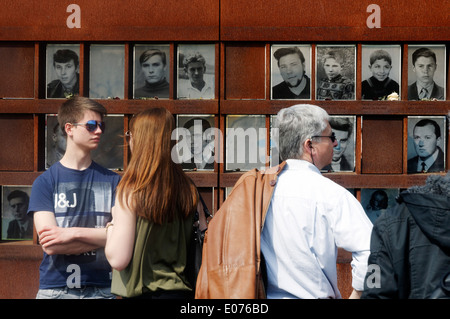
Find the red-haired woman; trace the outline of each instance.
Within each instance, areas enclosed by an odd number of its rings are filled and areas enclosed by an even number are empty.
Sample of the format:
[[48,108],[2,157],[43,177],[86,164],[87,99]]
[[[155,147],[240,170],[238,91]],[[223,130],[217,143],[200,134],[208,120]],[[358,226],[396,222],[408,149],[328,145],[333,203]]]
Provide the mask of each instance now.
[[188,253],[193,231],[193,220],[198,200],[196,187],[183,171],[180,165],[172,162],[171,153],[174,143],[171,138],[175,123],[172,114],[164,108],[152,108],[139,113],[130,121],[129,143],[132,154],[131,158],[116,191],[116,205],[113,211],[113,222],[107,226],[107,243],[105,249],[106,256],[113,269],[112,293],[125,297],[158,298],[188,298],[193,296],[192,287],[187,275]]

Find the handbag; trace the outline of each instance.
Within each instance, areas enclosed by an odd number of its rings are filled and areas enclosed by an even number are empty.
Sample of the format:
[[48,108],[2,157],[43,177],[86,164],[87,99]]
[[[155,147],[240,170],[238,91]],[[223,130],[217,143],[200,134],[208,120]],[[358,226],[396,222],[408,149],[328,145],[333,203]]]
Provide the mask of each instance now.
[[191,282],[193,289],[195,289],[197,277],[202,263],[202,257],[203,243],[208,224],[212,216],[200,193],[198,193],[199,198],[200,202],[196,211],[194,215],[193,230],[192,238],[190,244],[190,249],[188,255],[188,261],[187,270],[189,281]]

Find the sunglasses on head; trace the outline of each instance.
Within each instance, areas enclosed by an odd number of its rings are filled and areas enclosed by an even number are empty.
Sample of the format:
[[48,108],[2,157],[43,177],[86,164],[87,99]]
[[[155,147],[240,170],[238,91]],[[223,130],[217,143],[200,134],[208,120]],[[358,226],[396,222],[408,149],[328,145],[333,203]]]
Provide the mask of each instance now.
[[98,126],[101,130],[103,134],[105,131],[105,122],[101,121],[90,120],[85,123],[73,123],[72,125],[78,126],[79,125],[83,126],[90,132],[95,132]]

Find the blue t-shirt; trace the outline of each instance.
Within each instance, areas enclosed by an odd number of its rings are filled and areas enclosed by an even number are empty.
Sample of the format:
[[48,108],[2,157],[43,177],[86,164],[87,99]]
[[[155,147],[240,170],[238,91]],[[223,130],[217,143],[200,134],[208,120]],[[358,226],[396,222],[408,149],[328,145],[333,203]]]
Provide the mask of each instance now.
[[[54,212],[58,227],[77,227],[104,228],[111,219],[111,210],[114,205],[115,197],[115,189],[120,179],[119,175],[93,162],[89,168],[80,171],[64,167],[61,163],[57,162],[35,180],[32,187],[28,211],[29,215],[37,211],[47,211]],[[45,253],[40,268],[40,289],[44,289],[60,287],[78,288],[86,285],[103,287],[111,285],[111,268],[106,258],[103,248],[77,255],[54,255],[50,256]]]

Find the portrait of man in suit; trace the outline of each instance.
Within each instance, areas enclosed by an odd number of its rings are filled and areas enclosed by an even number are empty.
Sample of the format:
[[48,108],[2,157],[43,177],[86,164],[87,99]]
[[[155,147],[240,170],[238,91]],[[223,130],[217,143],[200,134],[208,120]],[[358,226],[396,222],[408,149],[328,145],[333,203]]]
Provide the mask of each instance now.
[[333,148],[333,155],[331,163],[323,168],[322,171],[327,172],[331,172],[354,171],[355,167],[355,136],[356,120],[355,116],[330,116],[329,122],[333,132],[335,133],[336,139],[338,144]]
[[408,73],[409,83],[415,81],[408,86],[408,100],[431,100],[429,99],[445,100],[445,57],[445,46],[442,48],[437,47],[432,49],[428,47],[416,47],[412,46],[408,49],[413,51],[411,57],[412,72]]
[[407,173],[416,173],[437,172],[445,170],[445,155],[443,150],[440,145],[445,145],[445,136],[441,131],[441,127],[435,119],[427,118],[422,118],[413,125],[411,137],[414,145],[415,155],[407,160]]
[[31,186],[2,186],[2,193],[2,240],[29,240],[33,238],[33,218],[27,214],[27,212],[29,201],[29,195],[31,190]]

